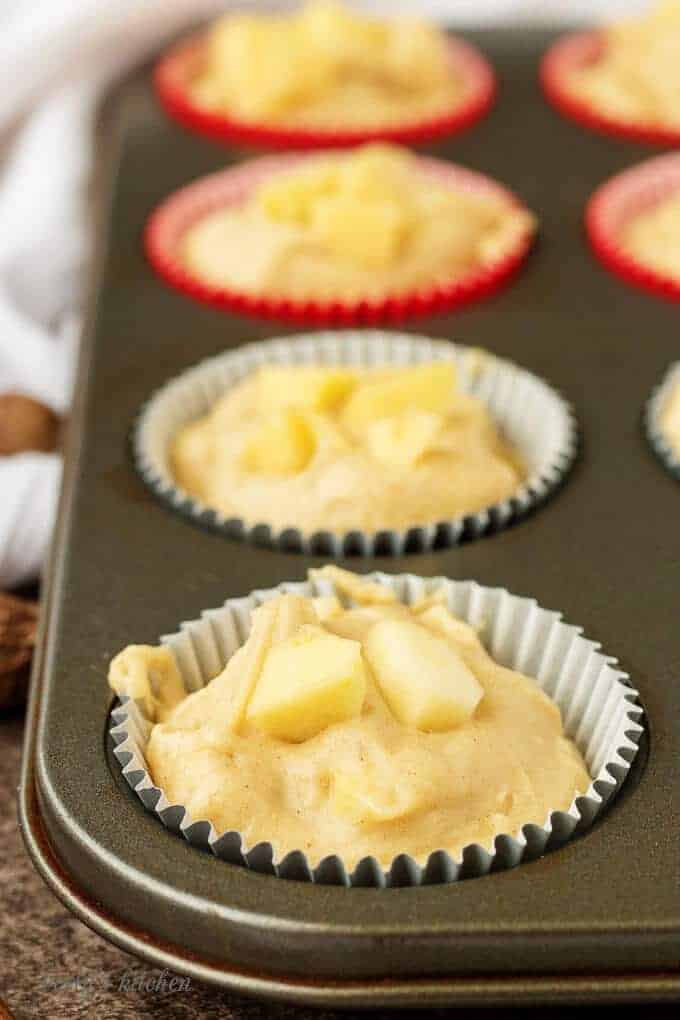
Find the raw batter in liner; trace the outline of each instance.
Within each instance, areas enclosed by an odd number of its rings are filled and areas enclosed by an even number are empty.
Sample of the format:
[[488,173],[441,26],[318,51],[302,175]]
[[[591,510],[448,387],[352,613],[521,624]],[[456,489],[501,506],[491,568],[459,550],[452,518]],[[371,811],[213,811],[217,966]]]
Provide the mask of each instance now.
[[370,143],[348,153],[314,156],[263,181],[243,203],[206,214],[185,232],[180,254],[190,273],[210,286],[245,294],[300,300],[377,300],[446,285],[475,270],[494,265],[513,252],[534,228],[532,215],[492,190],[469,190],[425,174],[407,148]]
[[623,250],[638,262],[661,274],[671,277],[680,283],[680,195],[674,195],[655,204],[647,210],[632,217],[621,232],[620,241]]
[[277,528],[296,527],[306,532],[399,529],[454,518],[483,509],[515,494],[526,474],[518,456],[500,435],[483,402],[457,389],[454,363],[441,361],[410,368],[354,369],[348,366],[267,366],[227,391],[208,414],[180,430],[170,450],[171,470],[180,487],[206,505],[251,523],[266,522]]
[[[113,660],[109,680],[115,691],[145,699],[148,714],[156,719],[145,754],[153,777],[171,802],[186,805],[193,820],[210,819],[218,832],[239,830],[249,848],[261,841],[272,841],[277,857],[301,848],[313,865],[329,854],[338,854],[351,870],[362,857],[372,855],[386,868],[399,853],[408,853],[422,863],[433,850],[444,849],[455,856],[470,842],[488,845],[498,833],[515,833],[526,823],[544,824],[550,810],[567,810],[576,794],[586,791],[591,779],[576,746],[564,736],[559,709],[530,679],[498,665],[485,650],[472,627],[453,617],[437,594],[411,609],[397,602],[391,590],[331,566],[319,572],[333,582],[343,604],[334,597],[311,599],[285,594],[254,611],[250,638],[215,679],[200,691],[186,696],[170,649],[131,646]],[[295,655],[316,642],[316,670],[302,670]]]
[[633,123],[651,124],[680,129],[680,63],[677,56],[680,51],[680,4],[675,0],[668,0],[655,6],[647,15],[633,17],[604,28],[604,51],[596,61],[571,73],[568,86],[577,96],[605,115]]
[[416,123],[454,110],[467,99],[467,87],[452,64],[446,33],[416,18],[374,19],[331,0],[312,0],[294,14],[227,14],[214,25],[207,38],[204,68],[192,87],[195,100],[206,107],[246,121],[298,127],[360,129]]

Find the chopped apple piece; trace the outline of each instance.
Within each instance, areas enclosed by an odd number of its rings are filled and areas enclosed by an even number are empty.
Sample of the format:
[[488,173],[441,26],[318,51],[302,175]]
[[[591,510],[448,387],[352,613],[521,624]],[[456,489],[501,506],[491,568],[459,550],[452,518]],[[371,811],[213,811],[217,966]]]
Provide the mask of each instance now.
[[340,602],[335,596],[330,595],[328,596],[319,596],[312,599],[311,601],[320,622],[324,623],[343,612],[343,608]]
[[412,467],[430,450],[443,424],[443,416],[432,413],[410,409],[395,416],[377,419],[368,425],[366,431],[366,440],[368,448],[373,456],[382,463],[402,467]]
[[409,619],[410,615],[408,608],[399,602],[387,605],[370,605],[346,610],[339,615],[327,619],[324,624],[326,629],[341,637],[363,642],[370,629],[378,622],[386,618]]
[[412,188],[413,159],[409,151],[387,144],[376,143],[363,146],[341,166],[341,185],[344,193],[363,203],[381,201],[388,198],[405,210],[409,207]]
[[424,731],[446,731],[459,726],[471,718],[483,694],[483,689],[448,641],[434,635],[420,624],[408,621],[386,620],[376,624],[369,632],[364,643],[364,652],[382,693],[397,720]]
[[361,604],[389,604],[397,602],[397,598],[394,592],[386,586],[334,565],[329,564],[321,568],[308,570],[310,579],[318,578],[330,581],[340,593]]
[[302,471],[314,455],[315,447],[314,433],[302,415],[292,410],[285,410],[276,413],[261,424],[255,434],[249,439],[244,450],[243,463],[247,470],[257,473],[277,475],[290,475]]
[[290,366],[268,365],[260,369],[257,382],[260,399],[263,405],[273,409],[297,406],[324,412],[332,411],[348,396],[356,382],[356,375],[350,370],[341,368],[302,365]]
[[119,695],[142,701],[147,715],[151,720],[160,720],[179,702],[187,695],[172,651],[166,646],[131,645],[116,655],[110,664],[108,678],[110,687]]
[[398,415],[410,408],[433,414],[444,414],[451,408],[456,380],[455,365],[448,360],[419,365],[412,368],[397,370],[384,377],[358,385],[343,408],[341,421],[351,432],[360,436],[370,423],[382,418]]
[[[250,633],[246,642],[231,658],[222,673],[211,682],[210,686],[224,693],[227,709],[224,721],[227,728],[237,732],[242,725],[248,706],[257,686],[267,654],[274,645],[288,639],[304,625],[317,623],[318,619],[310,600],[294,594],[287,594],[266,602],[253,612]],[[218,729],[223,725],[221,719],[215,718],[215,724]]]
[[312,226],[316,236],[326,248],[336,255],[369,267],[388,266],[398,255],[406,238],[410,223],[404,210],[397,202],[384,198],[366,202],[346,193],[317,200],[312,219]]
[[299,629],[307,624],[318,625],[319,619],[311,599],[295,594],[289,593],[274,599],[273,603],[276,609],[276,619],[272,636],[272,643],[276,644],[295,636]]
[[309,739],[331,725],[360,715],[366,691],[366,672],[359,643],[336,637],[317,626],[305,625],[295,635],[271,648],[267,655],[262,672],[247,710],[247,720],[259,729],[281,740],[299,742]]
[[336,772],[333,777],[332,798],[336,811],[355,824],[382,823],[392,821],[409,813],[414,807],[413,799],[398,782],[390,783],[368,776],[363,772],[354,774],[341,772]]
[[469,624],[455,617],[446,606],[440,604],[431,606],[418,614],[418,622],[440,636],[451,639],[455,643],[470,646],[476,646],[480,643],[477,631]]
[[264,182],[257,193],[257,200],[263,212],[269,219],[303,226],[310,222],[316,204],[319,199],[333,193],[337,187],[338,172],[337,167],[330,163],[317,163],[311,167],[285,174],[274,175],[271,181]]

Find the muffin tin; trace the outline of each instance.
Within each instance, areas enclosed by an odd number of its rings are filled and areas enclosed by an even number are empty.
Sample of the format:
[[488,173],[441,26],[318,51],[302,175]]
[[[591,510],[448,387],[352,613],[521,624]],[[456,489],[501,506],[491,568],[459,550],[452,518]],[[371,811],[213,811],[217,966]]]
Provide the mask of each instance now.
[[530,596],[580,625],[616,657],[640,693],[647,729],[622,792],[593,828],[562,849],[516,869],[446,886],[376,890],[317,886],[250,873],[202,852],[165,832],[126,786],[106,739],[111,701],[105,677],[109,658],[129,641],[150,642],[224,598],[300,578],[322,559],[251,547],[196,529],[156,503],[133,472],[127,434],[138,406],[165,380],[221,350],[280,333],[278,327],[205,308],[159,286],[141,253],[141,224],[159,200],[187,181],[244,155],[185,135],[154,105],[147,68],[130,79],[108,99],[104,135],[113,191],[90,325],[82,350],[60,514],[46,588],[43,638],[35,668],[20,805],[23,834],[38,869],[67,905],[97,931],[146,960],[221,986],[272,998],[346,1006],[671,1001],[680,996],[680,885],[677,880],[678,815],[672,799],[680,779],[680,692],[677,635],[677,484],[657,464],[640,428],[641,406],[666,365],[677,356],[677,309],[620,283],[592,259],[581,231],[586,199],[606,177],[641,158],[639,148],[589,133],[557,116],[539,97],[538,60],[554,36],[523,30],[470,35],[495,64],[503,87],[497,109],[467,135],[429,147],[428,152],[491,173],[516,191],[540,215],[542,240],[518,279],[503,294],[450,316],[419,320],[416,331],[488,348],[551,380],[572,403],[583,429],[584,449],[566,487],[536,515],[504,531],[453,549],[406,557],[362,560],[360,569],[468,578]]

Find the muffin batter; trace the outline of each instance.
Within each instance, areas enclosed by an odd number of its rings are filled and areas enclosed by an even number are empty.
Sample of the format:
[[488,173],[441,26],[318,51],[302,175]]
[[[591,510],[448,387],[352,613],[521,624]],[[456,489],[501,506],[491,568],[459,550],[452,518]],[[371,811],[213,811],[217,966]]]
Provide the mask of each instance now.
[[187,230],[182,247],[183,262],[193,275],[210,285],[252,295],[301,300],[377,300],[449,283],[471,270],[493,264],[515,250],[534,227],[530,214],[494,193],[454,189],[425,175],[412,154],[396,146],[366,145],[348,154],[312,157],[262,183],[244,203],[207,214]]
[[680,4],[675,0],[666,0],[646,15],[628,19],[603,29],[604,49],[602,56],[592,64],[572,72],[569,84],[574,94],[605,115],[634,123],[652,124],[669,128],[680,128],[680,60]]
[[653,205],[650,209],[635,216],[626,224],[620,238],[623,250],[637,261],[657,272],[680,281],[680,195],[674,195]]
[[660,415],[660,425],[662,434],[678,459],[680,459],[680,383],[675,383],[670,390],[661,408]]
[[487,507],[515,493],[526,475],[517,455],[502,438],[482,401],[457,389],[454,363],[441,361],[409,368],[391,367],[371,369],[306,365],[265,366],[226,392],[207,415],[179,430],[170,450],[170,469],[178,485],[202,503],[252,524],[265,521],[276,528],[296,527],[305,532],[398,529],[455,518]]
[[467,99],[467,88],[452,65],[446,34],[418,19],[401,17],[382,20],[366,16],[333,0],[311,0],[295,14],[228,14],[219,20],[208,35],[204,69],[193,85],[194,98],[202,105],[245,121],[262,122],[293,127],[361,129],[415,123],[452,111]]
[[[591,780],[576,746],[564,736],[559,709],[530,679],[498,665],[486,652],[473,628],[452,616],[441,593],[411,608],[397,602],[391,590],[330,566],[319,572],[334,582],[339,596],[314,599],[285,594],[255,610],[249,639],[206,688],[182,698],[177,694],[177,668],[170,650],[131,646],[113,660],[109,682],[118,693],[126,693],[133,674],[137,696],[146,697],[156,721],[145,752],[151,775],[172,803],[185,804],[193,820],[210,819],[218,832],[237,830],[249,848],[262,841],[273,842],[276,858],[302,848],[313,866],[328,854],[338,854],[351,870],[362,857],[374,855],[384,868],[400,853],[409,853],[422,864],[433,850],[444,849],[456,857],[469,842],[488,846],[498,833],[515,833],[526,823],[544,824],[550,810],[567,810],[576,794],[585,792]],[[139,680],[148,657],[155,677],[142,691]],[[168,683],[164,682],[158,653],[165,654]]]

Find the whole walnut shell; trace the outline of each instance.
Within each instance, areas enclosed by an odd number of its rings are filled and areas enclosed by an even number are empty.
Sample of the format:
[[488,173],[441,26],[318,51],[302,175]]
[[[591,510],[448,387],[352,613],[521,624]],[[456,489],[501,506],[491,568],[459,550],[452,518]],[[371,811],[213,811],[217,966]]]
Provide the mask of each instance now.
[[56,449],[59,429],[59,419],[52,410],[32,398],[16,393],[0,394],[0,455],[8,455],[28,451],[38,451],[49,452]]
[[25,698],[32,655],[35,644],[39,610],[37,602],[0,592],[0,709],[18,704]]

